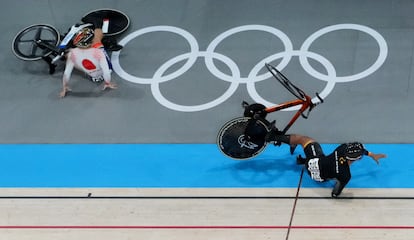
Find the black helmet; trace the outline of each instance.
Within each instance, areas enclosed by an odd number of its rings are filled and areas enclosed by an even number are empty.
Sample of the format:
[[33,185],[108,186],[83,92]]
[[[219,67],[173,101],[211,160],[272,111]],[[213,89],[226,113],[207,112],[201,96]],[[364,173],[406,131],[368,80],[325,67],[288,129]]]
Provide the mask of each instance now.
[[347,143],[346,146],[346,159],[348,160],[355,161],[361,159],[364,154],[365,150],[363,144],[362,144],[358,142],[354,142],[350,143]]
[[245,117],[252,117],[256,114],[259,114],[260,117],[265,118],[267,114],[266,110],[265,112],[266,107],[262,104],[256,103],[252,103],[254,104],[248,104],[243,107],[245,107],[244,114]]

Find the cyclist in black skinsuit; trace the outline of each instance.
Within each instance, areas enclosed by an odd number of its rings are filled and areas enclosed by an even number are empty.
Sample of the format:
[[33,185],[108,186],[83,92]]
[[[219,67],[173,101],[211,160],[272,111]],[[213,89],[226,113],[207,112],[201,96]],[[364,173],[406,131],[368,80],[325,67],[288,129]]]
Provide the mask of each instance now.
[[377,154],[367,151],[361,143],[357,142],[340,144],[331,154],[327,155],[324,154],[320,144],[310,137],[295,134],[289,135],[280,135],[275,131],[271,131],[266,137],[266,141],[271,142],[282,142],[292,145],[302,145],[306,157],[304,158],[298,155],[297,162],[299,164],[305,164],[308,173],[313,180],[320,182],[326,181],[332,179],[336,179],[336,183],[331,194],[332,197],[338,197],[351,178],[350,165],[354,162],[360,159],[365,155],[369,156],[379,164],[379,159],[386,157],[386,154]]

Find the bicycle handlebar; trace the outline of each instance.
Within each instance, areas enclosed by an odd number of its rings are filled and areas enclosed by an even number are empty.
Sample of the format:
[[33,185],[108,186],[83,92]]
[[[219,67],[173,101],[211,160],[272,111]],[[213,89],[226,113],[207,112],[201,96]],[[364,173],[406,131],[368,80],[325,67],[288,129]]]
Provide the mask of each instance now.
[[310,105],[309,104],[308,110],[306,114],[302,112],[301,115],[303,118],[307,119],[310,113],[313,109],[315,107],[320,104],[324,102],[323,98],[320,97],[319,93],[316,92],[316,96],[319,100],[318,102],[314,103],[311,98],[306,95],[307,99],[307,101],[308,101]]

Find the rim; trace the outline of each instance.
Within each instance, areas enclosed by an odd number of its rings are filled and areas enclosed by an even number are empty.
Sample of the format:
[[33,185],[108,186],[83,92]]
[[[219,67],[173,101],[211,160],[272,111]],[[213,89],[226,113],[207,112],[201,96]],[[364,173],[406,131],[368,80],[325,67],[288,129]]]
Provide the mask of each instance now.
[[15,56],[19,58],[20,59],[27,61],[31,61],[40,60],[43,56],[47,56],[51,54],[53,51],[46,52],[40,56],[36,56],[30,57],[23,53],[20,49],[18,45],[22,43],[27,42],[30,47],[30,43],[33,47],[39,48],[32,41],[36,39],[29,39],[22,41],[21,40],[27,33],[32,31],[36,31],[36,29],[40,29],[40,33],[44,30],[45,30],[52,34],[55,39],[51,39],[50,41],[53,41],[55,46],[59,45],[60,39],[60,34],[58,30],[54,27],[48,24],[33,24],[23,29],[17,33],[13,39],[12,44],[12,50]]

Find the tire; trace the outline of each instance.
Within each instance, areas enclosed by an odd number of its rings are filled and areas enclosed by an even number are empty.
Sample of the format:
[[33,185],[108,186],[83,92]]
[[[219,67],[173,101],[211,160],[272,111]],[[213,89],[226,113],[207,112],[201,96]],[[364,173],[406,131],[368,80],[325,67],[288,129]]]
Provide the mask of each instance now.
[[54,52],[49,49],[45,49],[36,44],[36,40],[41,40],[50,44],[57,47],[60,42],[60,34],[57,29],[50,25],[44,24],[34,24],[23,29],[17,33],[12,42],[12,50],[14,54],[20,59],[27,61],[34,61],[39,60],[46,56],[47,56]]
[[122,33],[128,29],[130,25],[130,20],[128,16],[124,13],[118,10],[108,8],[104,8],[102,9],[97,9],[90,12],[89,12],[83,16],[82,20],[86,23],[92,23],[96,22],[92,19],[99,18],[106,18],[110,19],[109,24],[108,33],[105,33],[105,36],[114,36],[118,35]]
[[223,126],[219,131],[216,142],[221,152],[225,155],[231,158],[239,160],[244,160],[252,158],[256,156],[262,152],[266,148],[267,144],[265,140],[266,133],[270,131],[266,125],[262,121],[253,119],[249,117],[239,117],[226,122]]

